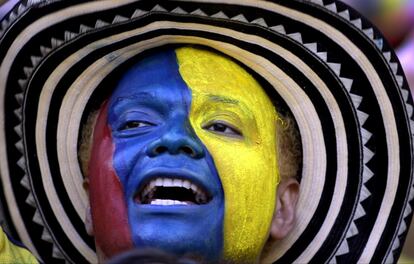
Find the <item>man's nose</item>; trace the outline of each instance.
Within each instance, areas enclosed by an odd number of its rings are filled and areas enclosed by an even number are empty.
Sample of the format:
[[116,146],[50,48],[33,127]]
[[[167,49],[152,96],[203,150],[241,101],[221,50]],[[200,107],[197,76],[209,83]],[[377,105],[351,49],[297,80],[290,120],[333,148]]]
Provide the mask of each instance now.
[[202,142],[199,140],[191,126],[191,124],[187,121],[180,123],[182,124],[177,123],[170,128],[159,138],[150,143],[147,148],[147,155],[150,157],[154,157],[166,153],[173,155],[182,154],[198,159],[205,157],[205,153]]

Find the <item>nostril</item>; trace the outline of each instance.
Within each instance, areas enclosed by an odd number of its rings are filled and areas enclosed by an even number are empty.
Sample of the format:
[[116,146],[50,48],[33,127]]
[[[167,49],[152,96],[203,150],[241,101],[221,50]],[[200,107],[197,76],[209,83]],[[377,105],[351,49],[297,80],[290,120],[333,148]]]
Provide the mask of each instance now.
[[186,154],[192,157],[195,157],[195,153],[193,149],[191,147],[187,146],[184,146],[180,148],[180,150],[181,152]]
[[156,156],[157,155],[161,154],[167,151],[167,147],[163,146],[159,146],[157,147],[153,150],[153,152]]

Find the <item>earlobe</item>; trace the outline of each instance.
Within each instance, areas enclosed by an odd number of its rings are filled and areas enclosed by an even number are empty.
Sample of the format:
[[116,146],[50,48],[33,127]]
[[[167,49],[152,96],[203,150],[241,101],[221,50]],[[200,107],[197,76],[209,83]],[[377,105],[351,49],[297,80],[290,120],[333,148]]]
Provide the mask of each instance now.
[[85,214],[85,227],[88,234],[88,235],[93,236],[94,234],[93,226],[92,222],[91,209],[89,205],[86,209]]
[[291,178],[290,179],[282,180],[279,184],[277,192],[276,206],[271,225],[270,232],[270,239],[274,240],[278,240],[282,239],[290,232],[294,225],[296,217],[296,204],[298,199],[299,191],[299,183],[295,179]]
[[[87,232],[88,235],[93,236],[94,236],[93,224],[92,219],[91,210],[90,206],[88,206],[85,211],[85,228]],[[97,255],[98,259],[98,263],[104,263],[107,258],[95,240],[96,250]]]
[[[93,228],[91,212],[91,210],[90,206],[88,206],[85,211],[85,228],[88,234],[88,235],[92,236],[94,235]],[[89,195],[89,180],[87,179],[85,179],[83,183],[83,187],[87,194]]]

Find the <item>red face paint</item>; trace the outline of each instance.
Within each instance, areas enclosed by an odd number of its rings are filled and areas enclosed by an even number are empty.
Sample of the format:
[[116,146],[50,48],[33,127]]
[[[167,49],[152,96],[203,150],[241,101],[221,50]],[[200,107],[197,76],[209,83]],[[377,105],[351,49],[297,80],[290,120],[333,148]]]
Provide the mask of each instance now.
[[90,201],[95,238],[97,245],[105,255],[105,257],[111,257],[119,253],[132,248],[133,246],[128,222],[126,205],[122,186],[113,168],[113,160],[114,144],[113,146],[111,131],[107,123],[107,111],[108,103],[105,101],[99,112],[97,121],[94,129],[93,142],[89,166],[90,197]]

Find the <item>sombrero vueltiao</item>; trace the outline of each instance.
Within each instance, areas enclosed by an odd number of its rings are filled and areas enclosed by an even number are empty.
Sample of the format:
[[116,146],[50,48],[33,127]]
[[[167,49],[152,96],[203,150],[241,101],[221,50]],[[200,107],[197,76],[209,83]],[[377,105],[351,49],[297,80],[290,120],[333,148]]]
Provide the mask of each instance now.
[[288,237],[275,246],[274,254],[266,261],[280,263],[357,263],[388,263],[397,261],[412,214],[413,186],[413,104],[402,69],[394,53],[378,31],[372,25],[343,3],[331,0],[291,1],[214,0],[170,1],[103,0],[99,1],[46,1],[26,0],[17,4],[1,23],[0,32],[0,145],[1,199],[5,219],[12,233],[21,239],[35,255],[47,263],[69,262],[73,263],[96,262],[93,239],[86,234],[83,221],[88,200],[82,185],[83,180],[77,155],[80,126],[102,83],[117,67],[146,50],[169,44],[196,44],[210,47],[230,56],[246,66],[269,83],[287,106],[297,122],[303,146],[303,164],[297,224]]

